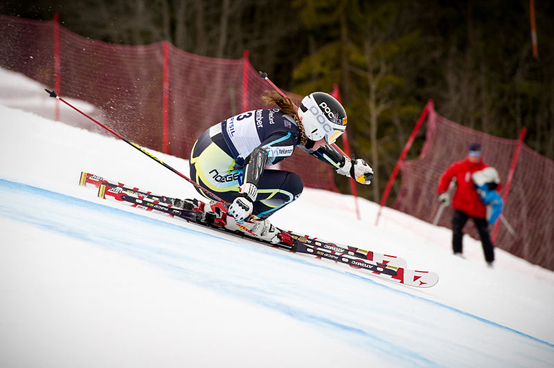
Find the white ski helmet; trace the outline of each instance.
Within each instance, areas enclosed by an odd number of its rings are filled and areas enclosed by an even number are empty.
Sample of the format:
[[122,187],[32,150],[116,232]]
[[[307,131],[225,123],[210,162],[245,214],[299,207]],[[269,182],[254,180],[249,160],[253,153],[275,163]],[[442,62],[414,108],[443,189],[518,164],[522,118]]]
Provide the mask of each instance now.
[[324,138],[328,144],[334,143],[339,136],[345,131],[347,122],[347,116],[344,108],[336,99],[327,93],[319,92],[314,92],[304,98],[298,110],[298,114],[304,128],[306,136],[313,141],[317,141]]

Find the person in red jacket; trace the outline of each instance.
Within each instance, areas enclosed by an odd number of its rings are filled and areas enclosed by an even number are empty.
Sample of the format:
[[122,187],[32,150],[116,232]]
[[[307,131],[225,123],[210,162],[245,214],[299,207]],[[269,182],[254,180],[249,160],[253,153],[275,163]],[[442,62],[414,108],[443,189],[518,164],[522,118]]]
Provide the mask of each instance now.
[[453,251],[455,255],[462,256],[463,246],[462,242],[463,236],[463,228],[470,217],[472,219],[477,229],[482,243],[485,260],[490,267],[494,261],[494,247],[490,238],[488,227],[487,214],[487,207],[480,198],[476,187],[472,179],[473,174],[488,167],[483,161],[481,154],[481,146],[477,143],[471,143],[468,148],[468,154],[466,158],[451,165],[441,176],[438,187],[439,201],[445,205],[450,204],[450,195],[448,191],[451,182],[455,180],[456,188],[452,201],[454,212],[452,222],[453,234],[452,241]]

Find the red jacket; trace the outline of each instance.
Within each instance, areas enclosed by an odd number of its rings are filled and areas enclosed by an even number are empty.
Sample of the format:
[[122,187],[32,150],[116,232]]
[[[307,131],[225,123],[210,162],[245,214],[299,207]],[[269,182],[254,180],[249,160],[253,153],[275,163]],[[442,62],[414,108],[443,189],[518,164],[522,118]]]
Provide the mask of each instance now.
[[452,200],[452,205],[455,210],[459,210],[472,217],[485,219],[487,211],[486,206],[479,198],[476,188],[472,180],[472,174],[489,166],[484,163],[482,159],[476,163],[470,162],[466,156],[466,159],[454,163],[444,172],[439,181],[438,192],[439,195],[448,190],[449,185],[453,178],[456,178],[456,190]]

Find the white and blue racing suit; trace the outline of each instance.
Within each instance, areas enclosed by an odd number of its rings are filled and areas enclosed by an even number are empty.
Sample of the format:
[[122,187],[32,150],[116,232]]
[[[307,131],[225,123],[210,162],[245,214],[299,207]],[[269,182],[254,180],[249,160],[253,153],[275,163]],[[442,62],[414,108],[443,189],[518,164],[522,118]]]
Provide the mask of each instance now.
[[[278,108],[249,111],[232,117],[210,128],[202,134],[193,147],[190,160],[190,175],[202,187],[207,189],[226,201],[230,203],[239,195],[239,188],[244,183],[250,183],[256,186],[258,190],[252,214],[259,218],[267,218],[276,211],[298,198],[303,191],[303,182],[299,175],[285,171],[265,168],[276,164],[292,155],[297,146],[337,170],[343,167],[347,159],[336,149],[330,145],[323,146],[314,151],[309,148],[316,142],[309,141],[308,147],[300,146],[300,131],[293,117],[285,114]],[[197,188],[200,193],[208,198],[216,200],[207,191]]]
[[[298,198],[303,189],[302,179],[295,173],[279,170],[266,170],[266,166],[272,166],[292,155],[300,140],[300,132],[292,116],[284,114],[279,108],[249,111],[229,118],[205,131],[196,142],[191,152],[190,171],[192,179],[230,204],[239,195],[239,187],[246,181],[257,186],[258,193],[254,206],[253,214],[259,218],[267,218],[277,210]],[[208,198],[213,199],[207,191],[197,188],[200,193]]]

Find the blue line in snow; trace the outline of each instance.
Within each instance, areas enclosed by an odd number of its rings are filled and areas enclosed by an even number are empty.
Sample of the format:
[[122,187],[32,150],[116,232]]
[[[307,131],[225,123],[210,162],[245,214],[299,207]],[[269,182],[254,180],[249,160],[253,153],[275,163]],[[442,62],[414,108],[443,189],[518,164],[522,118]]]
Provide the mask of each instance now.
[[[438,302],[420,297],[416,295],[404,292],[403,291],[394,289],[393,291],[404,294],[409,297],[420,301],[424,301],[430,304],[441,307],[468,317],[489,325],[509,331],[521,336],[546,345],[550,347],[554,348],[554,344],[544,341],[514,329],[494,322],[470,313]],[[368,279],[356,274],[352,274],[353,276],[361,279],[364,281],[369,281],[375,283],[374,281]],[[387,286],[379,283],[378,285],[390,289],[392,289]]]
[[[118,209],[25,184],[0,179],[0,198],[2,197],[1,192],[24,192],[28,194],[61,202],[79,207],[126,216],[147,223],[161,224],[165,227],[201,237],[218,238],[222,241],[239,247],[246,248],[250,251],[266,253],[273,249],[251,245],[246,242],[234,241],[209,233],[204,233],[196,230],[126,211]],[[554,349],[554,344],[539,339],[506,326],[501,325],[483,318],[453,307],[412,294],[362,276],[355,273],[342,271],[316,264],[289,253],[272,252],[272,256],[283,258],[304,265],[343,275],[347,273],[352,277],[371,284],[435,306],[443,308],[497,328],[503,329],[545,345]],[[380,340],[379,336],[374,336],[363,330],[356,329],[352,327],[332,320],[309,315],[302,311],[292,309],[287,305],[278,305],[260,302],[245,294],[243,297],[255,302],[277,310],[303,321],[312,320],[312,323],[336,328],[359,335],[370,337],[374,340]],[[60,228],[52,228],[51,224],[41,222],[27,217],[26,211],[35,209],[22,209],[18,214],[7,210],[5,205],[0,202],[0,216],[31,224],[37,227],[71,236],[79,239],[98,243],[96,238],[83,238],[86,234],[70,227]],[[179,267],[158,261],[154,261],[141,253],[139,248],[132,255],[167,268],[177,268],[182,271]],[[132,247],[137,245],[119,240],[119,245],[115,239],[110,239],[110,244],[125,247]],[[175,258],[176,254],[157,248],[154,252]],[[420,359],[426,363],[433,363],[412,352],[404,353],[413,358]]]

